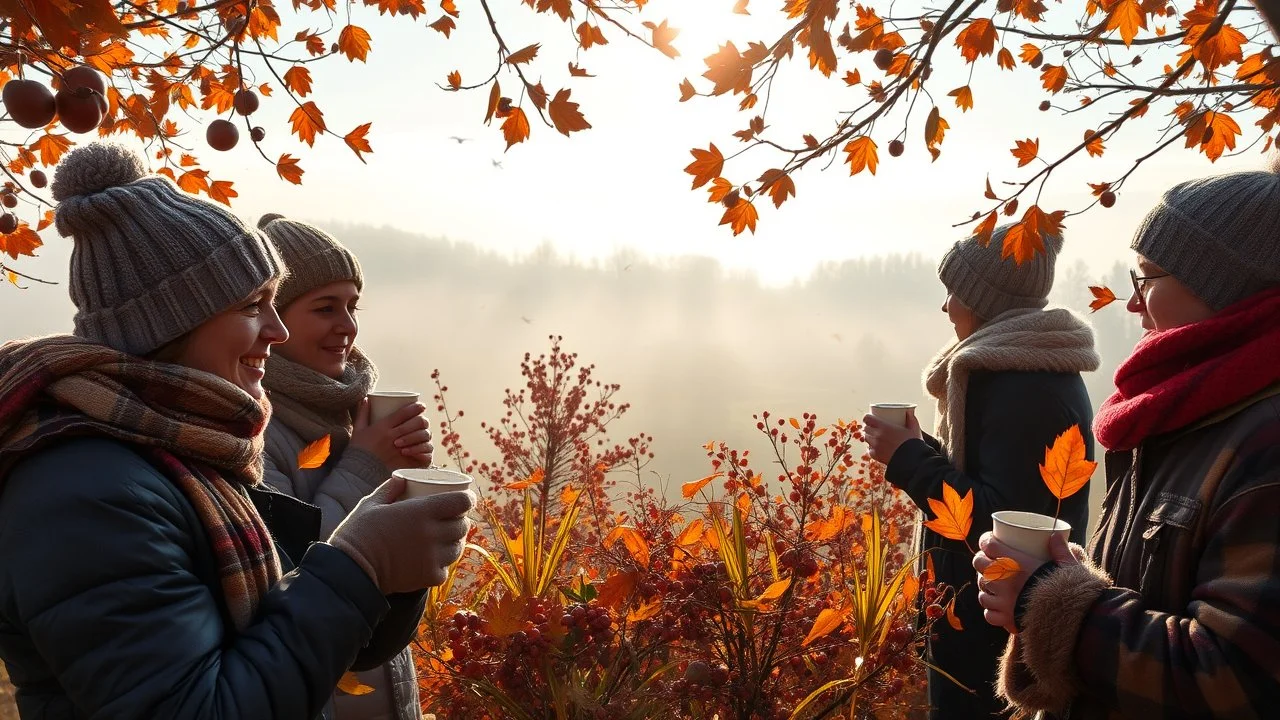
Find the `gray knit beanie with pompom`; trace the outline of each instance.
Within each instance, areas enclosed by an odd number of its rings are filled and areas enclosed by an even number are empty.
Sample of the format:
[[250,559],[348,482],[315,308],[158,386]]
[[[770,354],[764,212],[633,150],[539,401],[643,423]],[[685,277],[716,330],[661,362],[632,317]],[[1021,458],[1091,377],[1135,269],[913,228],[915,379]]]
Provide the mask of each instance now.
[[166,177],[147,174],[143,161],[135,152],[117,143],[94,142],[71,150],[56,169],[51,191],[57,201],[56,226],[62,236],[74,238],[68,291],[76,307],[74,334],[134,355],[146,355],[189,332],[217,314],[251,297],[263,285],[282,274],[283,266],[273,246],[262,233],[246,225],[222,205],[185,193]]
[[299,297],[315,289],[334,282],[349,280],[354,283],[358,291],[363,291],[363,273],[357,258],[330,234],[310,224],[286,218],[281,214],[267,213],[259,219],[258,226],[275,245],[288,269],[288,275],[281,283],[276,296],[276,306],[282,310]]

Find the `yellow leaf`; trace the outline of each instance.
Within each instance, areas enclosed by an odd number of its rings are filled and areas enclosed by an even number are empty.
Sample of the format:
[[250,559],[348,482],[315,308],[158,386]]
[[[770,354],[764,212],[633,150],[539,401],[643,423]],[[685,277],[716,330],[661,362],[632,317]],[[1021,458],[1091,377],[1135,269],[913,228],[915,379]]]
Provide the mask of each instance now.
[[691,499],[705,486],[713,480],[721,476],[723,473],[718,472],[696,481],[689,482],[682,484],[682,496],[686,499]]
[[1041,476],[1051,493],[1060,500],[1066,499],[1077,492],[1087,484],[1097,466],[1096,462],[1087,460],[1085,443],[1079,425],[1074,425],[1056,438],[1052,446],[1046,449],[1044,464],[1040,465]]
[[505,593],[499,597],[491,596],[478,613],[487,622],[489,635],[499,638],[506,637],[522,629],[526,615],[527,603],[515,593]]
[[313,469],[321,467],[326,461],[330,453],[331,441],[331,435],[325,435],[303,448],[298,454],[297,465],[299,469]]
[[577,489],[570,485],[566,485],[561,488],[560,499],[561,505],[567,507],[574,504],[581,495],[581,490]]
[[962,499],[956,490],[948,483],[943,482],[943,501],[928,497],[928,502],[935,518],[923,524],[945,538],[965,542],[972,526],[973,492],[971,488]]
[[374,688],[370,686],[362,684],[357,678],[355,673],[347,671],[340,679],[337,685],[338,690],[350,695],[362,696],[374,692]]
[[802,647],[806,647],[816,640],[829,634],[839,628],[844,621],[844,613],[840,610],[825,607],[819,614],[809,632],[802,643]]
[[1007,557],[1003,557],[997,559],[989,565],[982,573],[983,578],[989,581],[998,581],[1007,579],[1016,575],[1021,571],[1021,567],[1014,559]]

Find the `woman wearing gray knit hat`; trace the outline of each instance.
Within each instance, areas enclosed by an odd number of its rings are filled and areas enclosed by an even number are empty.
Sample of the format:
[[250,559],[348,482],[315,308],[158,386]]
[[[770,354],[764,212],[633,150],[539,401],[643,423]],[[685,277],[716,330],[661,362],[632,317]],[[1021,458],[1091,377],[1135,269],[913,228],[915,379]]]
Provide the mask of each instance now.
[[990,623],[1017,628],[1000,668],[1000,692],[1019,717],[1041,712],[1074,719],[1175,717],[1214,718],[1275,717],[1280,689],[1280,169],[1241,172],[1182,183],[1169,190],[1141,224],[1132,243],[1137,262],[1128,309],[1139,316],[1146,333],[1115,374],[1116,391],[1100,408],[1093,430],[1106,455],[1107,492],[1101,521],[1088,550],[1051,541],[1052,562],[1040,563],[985,535],[972,564],[980,572],[998,557],[1012,556],[1024,570],[1010,579],[990,584],[979,597]]
[[401,651],[416,627],[421,596],[459,555],[473,498],[468,492],[397,501],[404,485],[389,481],[362,502],[325,543],[316,543],[319,512],[262,485],[262,437],[270,412],[262,385],[264,360],[288,335],[272,305],[283,267],[270,241],[219,205],[185,193],[165,177],[147,176],[140,156],[118,144],[93,143],[70,151],[58,168],[52,186],[58,231],[73,238],[69,291],[76,308],[75,334],[8,342],[0,348],[0,655],[7,667],[22,718],[319,718],[346,669],[373,666]]
[[[276,295],[276,305],[291,335],[267,361],[265,384],[274,410],[266,432],[265,481],[280,491],[320,507],[320,537],[326,537],[367,494],[375,490],[396,468],[429,466],[433,450],[423,405],[414,402],[378,422],[370,423],[368,394],[377,380],[376,366],[354,344],[358,334],[357,305],[364,287],[363,274],[357,258],[331,235],[312,225],[268,213],[257,223],[277,248],[290,271]],[[358,674],[360,681],[375,690],[362,696],[338,692],[333,701],[338,720],[410,719],[420,717],[416,672],[408,648],[384,665]],[[302,469],[296,459],[307,445],[326,436],[330,438],[330,453],[322,466]]]
[[[939,276],[948,293],[942,308],[954,325],[956,337],[933,360],[924,375],[925,390],[937,400],[936,439],[922,433],[913,415],[905,427],[897,427],[871,415],[864,418],[865,434],[872,457],[887,464],[886,478],[927,512],[929,499],[942,498],[944,482],[963,494],[973,492],[973,523],[968,543],[974,546],[983,532],[991,529],[993,511],[1016,510],[1055,515],[1058,502],[1040,479],[1038,468],[1045,450],[1059,434],[1078,424],[1086,434],[1087,455],[1093,455],[1088,431],[1093,410],[1080,373],[1095,370],[1099,363],[1091,328],[1068,309],[1046,309],[1061,238],[1047,238],[1044,252],[1019,265],[1000,254],[1001,241],[1007,228],[999,228],[988,247],[971,238],[956,243],[940,262]],[[922,549],[932,555],[938,580],[957,589],[954,611],[964,625],[961,632],[939,623],[930,644],[929,699],[933,718],[987,718],[1004,714],[993,685],[998,660],[1009,635],[1004,629],[984,624],[966,545],[922,527]],[[1062,503],[1060,517],[1071,524],[1074,539],[1084,540],[1088,512],[1087,493],[1079,493]]]

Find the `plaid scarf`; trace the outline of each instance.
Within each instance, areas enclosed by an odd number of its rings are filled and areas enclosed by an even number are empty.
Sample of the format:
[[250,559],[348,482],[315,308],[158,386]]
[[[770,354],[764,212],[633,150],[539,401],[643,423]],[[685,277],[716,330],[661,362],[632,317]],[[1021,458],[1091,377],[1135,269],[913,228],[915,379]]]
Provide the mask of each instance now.
[[216,376],[179,365],[150,361],[72,336],[60,335],[0,345],[0,484],[16,461],[59,438],[100,434],[138,447],[139,453],[170,480],[191,503],[205,530],[214,553],[229,615],[237,630],[243,630],[252,620],[262,597],[282,576],[271,535],[240,485],[255,485],[261,481],[263,432],[269,417],[269,406]]

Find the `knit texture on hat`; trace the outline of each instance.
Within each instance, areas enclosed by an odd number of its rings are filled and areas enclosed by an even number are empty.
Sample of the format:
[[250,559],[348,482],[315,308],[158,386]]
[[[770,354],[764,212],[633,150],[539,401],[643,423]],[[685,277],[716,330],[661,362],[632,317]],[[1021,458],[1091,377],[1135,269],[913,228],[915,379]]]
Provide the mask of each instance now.
[[269,213],[261,217],[258,224],[276,246],[288,270],[288,275],[282,281],[276,297],[276,307],[283,309],[299,297],[314,289],[333,282],[348,280],[353,281],[358,290],[363,290],[363,275],[361,267],[355,256],[332,236],[315,226],[286,218],[280,214]]
[[1062,245],[1061,237],[1047,237],[1044,242],[1045,250],[1019,266],[1012,257],[1004,258],[1000,249],[1010,225],[995,229],[989,246],[983,247],[974,236],[957,242],[942,259],[938,271],[941,281],[951,294],[982,318],[988,321],[1012,309],[1041,309],[1047,305],[1047,297],[1053,285],[1056,260]]
[[1280,284],[1280,171],[1241,172],[1185,182],[1170,189],[1144,220],[1135,235],[1131,247],[1172,275],[1214,310],[1221,310],[1259,292]]
[[213,316],[246,299],[282,271],[279,257],[264,235],[248,227],[222,205],[186,193],[164,176],[148,176],[141,157],[121,144],[94,142],[72,149],[57,168],[51,190],[57,201],[56,226],[61,236],[74,238],[70,267],[69,294],[77,309],[73,328],[76,335],[134,355],[146,355],[202,324]]

